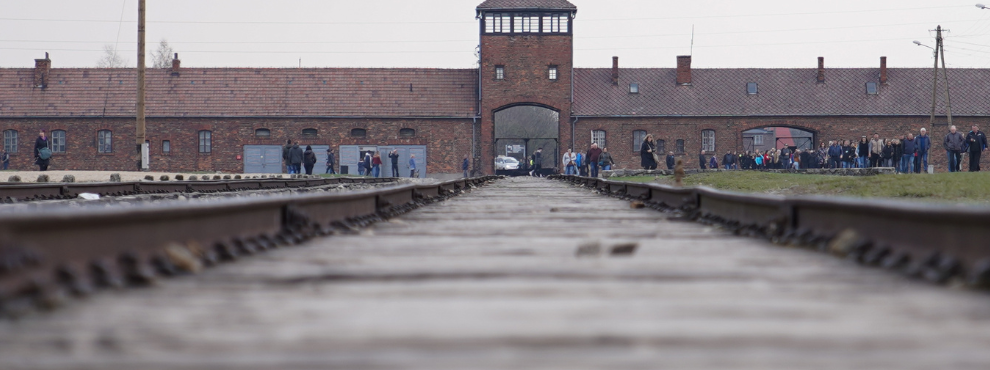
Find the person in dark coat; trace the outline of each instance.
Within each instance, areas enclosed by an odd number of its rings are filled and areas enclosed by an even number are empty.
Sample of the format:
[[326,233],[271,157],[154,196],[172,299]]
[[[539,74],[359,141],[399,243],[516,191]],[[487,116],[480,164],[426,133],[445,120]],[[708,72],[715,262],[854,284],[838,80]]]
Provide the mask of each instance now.
[[303,155],[303,162],[305,169],[305,173],[308,175],[312,175],[314,166],[317,161],[317,158],[310,145],[307,145]]
[[810,165],[812,162],[812,154],[807,150],[801,150],[799,156],[799,161],[801,168],[799,169],[807,169]]
[[364,175],[369,176],[373,175],[372,174],[372,155],[369,151],[365,156],[364,161],[363,159],[363,164],[365,171]]
[[392,177],[399,177],[399,155],[397,149],[393,149],[388,156],[390,160],[391,164],[392,173]]
[[293,167],[290,173],[299,174],[301,173],[302,165],[301,167],[304,157],[304,153],[303,149],[299,147],[298,143],[294,143],[289,152],[289,164]]
[[705,151],[701,150],[698,159],[699,157],[699,168],[702,169],[706,169],[707,167],[707,159],[705,155]]
[[658,165],[654,156],[656,149],[656,145],[652,134],[648,134],[642,143],[640,151],[641,157],[641,165],[644,169],[651,170],[655,170]]
[[949,172],[959,172],[961,163],[961,155],[965,148],[966,141],[962,134],[958,132],[956,126],[950,126],[950,132],[944,137],[943,146],[947,152],[948,162],[948,168]]
[[292,146],[291,140],[287,140],[286,144],[282,149],[282,155],[283,163],[285,164],[287,173],[291,174],[293,173],[293,169],[291,165],[290,159],[289,157]]
[[332,148],[328,148],[327,150],[327,154],[326,169],[325,173],[330,174],[337,174],[334,170],[334,166],[336,158]]
[[469,177],[469,170],[470,162],[468,156],[465,156],[462,162],[462,170],[465,178]]
[[673,170],[674,167],[676,163],[676,159],[673,152],[668,152],[668,154],[665,158],[665,163],[668,169],[669,170]]
[[980,167],[981,153],[987,150],[988,145],[986,135],[981,131],[977,125],[973,125],[971,130],[966,137],[966,143],[968,146],[968,151],[970,159],[969,164],[969,172],[976,172],[980,171]]
[[50,163],[50,158],[42,159],[39,155],[39,150],[43,148],[49,148],[49,142],[46,136],[45,131],[41,131],[36,141],[34,148],[34,155],[36,159],[36,165],[38,165],[40,171],[47,171],[48,167]]
[[585,156],[585,161],[590,168],[590,177],[598,177],[599,169],[600,156],[602,151],[596,143],[592,143],[590,148]]
[[542,148],[538,148],[531,156],[531,167],[530,176],[534,176],[538,177],[540,176],[539,172],[542,168]]

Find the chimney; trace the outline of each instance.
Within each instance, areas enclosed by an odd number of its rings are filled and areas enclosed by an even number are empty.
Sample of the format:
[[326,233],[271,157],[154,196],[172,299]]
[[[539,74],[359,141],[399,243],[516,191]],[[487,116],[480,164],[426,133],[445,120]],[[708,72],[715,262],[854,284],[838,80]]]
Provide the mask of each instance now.
[[685,56],[677,56],[677,70],[676,81],[677,85],[691,85],[692,78],[691,77],[691,55]]
[[887,57],[885,56],[881,56],[880,61],[880,71],[879,82],[882,84],[886,84],[888,79],[887,74],[887,65],[886,61]]
[[824,63],[824,57],[818,57],[818,68],[817,79],[817,83],[824,83],[825,81],[825,77],[824,72],[825,74]]
[[180,65],[180,61],[178,58],[178,53],[174,53],[174,57],[172,60],[171,75],[175,76],[179,75]]
[[618,58],[619,60],[618,56],[613,56],[612,75],[611,74],[612,80],[612,84],[616,86],[618,85],[619,75]]
[[49,59],[49,55],[46,51],[44,59],[35,59],[34,82],[34,86],[43,89],[47,88],[49,80],[50,71],[51,67],[51,60]]

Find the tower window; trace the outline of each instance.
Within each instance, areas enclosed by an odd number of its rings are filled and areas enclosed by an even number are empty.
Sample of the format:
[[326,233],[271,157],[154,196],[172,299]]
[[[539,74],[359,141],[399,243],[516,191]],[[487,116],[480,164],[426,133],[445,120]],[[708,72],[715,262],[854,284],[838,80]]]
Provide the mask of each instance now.
[[557,66],[550,66],[548,70],[548,76],[550,80],[557,80],[558,76],[558,70]]
[[62,130],[53,130],[51,133],[52,142],[51,140],[52,147],[51,148],[52,152],[59,153],[66,153],[66,131]]
[[877,83],[873,82],[870,82],[866,83],[866,93],[870,95],[876,95],[878,94]]
[[542,33],[568,33],[568,27],[569,17],[566,12],[553,14],[544,16],[542,20]]
[[754,82],[748,82],[746,86],[747,90],[747,94],[753,95],[758,93],[758,84]]
[[367,133],[368,132],[364,129],[360,128],[355,128],[350,131],[350,136],[353,137],[357,137],[362,138],[366,137]]
[[505,76],[505,73],[504,66],[495,66],[495,79],[498,80],[504,80]]
[[638,83],[630,83],[629,88],[629,93],[632,94],[638,94],[639,92],[639,87]]
[[203,130],[198,132],[199,146],[199,153],[212,153],[212,132],[207,130]]
[[99,130],[98,132],[97,145],[98,153],[112,153],[112,131],[108,130]]

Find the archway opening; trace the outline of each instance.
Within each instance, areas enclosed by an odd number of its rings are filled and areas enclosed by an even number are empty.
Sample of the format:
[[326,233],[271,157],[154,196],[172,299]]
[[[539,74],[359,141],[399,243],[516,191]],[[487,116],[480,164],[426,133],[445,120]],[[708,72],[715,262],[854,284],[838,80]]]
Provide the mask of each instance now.
[[[503,109],[495,112],[494,122],[495,156],[513,157],[521,163],[519,170],[528,170],[530,166],[529,160],[533,153],[541,149],[541,163],[532,164],[548,171],[557,167],[559,154],[559,112],[545,107],[529,105],[521,105]],[[496,172],[509,169],[499,169],[496,158]]]

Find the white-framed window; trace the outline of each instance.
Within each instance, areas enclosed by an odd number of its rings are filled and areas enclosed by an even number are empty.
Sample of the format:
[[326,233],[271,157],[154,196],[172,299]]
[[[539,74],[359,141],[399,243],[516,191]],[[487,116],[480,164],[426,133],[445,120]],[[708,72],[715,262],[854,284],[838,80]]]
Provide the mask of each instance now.
[[709,152],[715,152],[715,130],[708,130],[702,130],[702,150]]
[[639,152],[641,148],[643,142],[647,136],[647,132],[644,130],[635,130],[632,135],[633,139],[633,147],[632,152]]
[[162,153],[165,154],[170,154],[171,150],[170,140],[163,140],[162,143]]
[[503,80],[505,77],[505,70],[504,66],[499,65],[495,67],[495,79],[498,80]]
[[875,82],[870,82],[866,83],[866,93],[870,95],[877,95],[878,93],[877,83]]
[[52,152],[57,153],[66,153],[66,131],[62,130],[53,130],[51,133],[51,143],[52,147],[51,148]]
[[762,135],[757,135],[753,136],[753,141],[754,145],[762,146],[764,143],[764,136]]
[[97,145],[98,153],[113,153],[112,138],[112,131],[108,130],[99,130],[97,134]]
[[606,131],[602,130],[592,130],[591,133],[592,143],[597,144],[599,148],[606,148]]
[[6,130],[3,132],[4,136],[4,149],[9,153],[16,153],[18,145],[18,132],[15,130]]
[[212,153],[212,132],[207,130],[203,130],[198,132],[199,146],[199,153]]
[[558,70],[557,66],[550,66],[548,69],[548,78],[551,80],[557,80],[558,78]]

